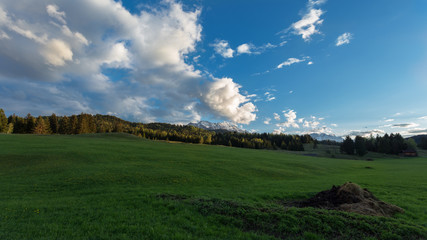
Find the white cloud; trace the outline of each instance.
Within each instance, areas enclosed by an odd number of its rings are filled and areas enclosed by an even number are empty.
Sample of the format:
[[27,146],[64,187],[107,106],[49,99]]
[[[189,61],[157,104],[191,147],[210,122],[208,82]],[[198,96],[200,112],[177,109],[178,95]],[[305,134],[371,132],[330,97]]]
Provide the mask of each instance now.
[[285,132],[285,128],[281,127],[277,128],[279,129],[274,129],[273,134],[281,134]]
[[58,6],[54,4],[50,5],[48,5],[46,6],[46,10],[49,16],[56,19],[57,20],[61,23],[64,24],[66,24],[65,18],[66,16],[65,12],[60,12]]
[[288,59],[277,66],[276,69],[280,69],[284,67],[285,66],[290,66],[290,65],[306,61],[306,60],[310,58],[309,57],[305,57],[301,59],[295,58],[288,58]]
[[269,92],[265,92],[264,95],[266,97],[265,101],[269,102],[275,100],[276,98],[273,93]]
[[[94,113],[115,113],[130,120],[143,121],[155,121],[186,122],[200,118],[202,114],[212,114],[241,123],[248,123],[256,119],[256,108],[246,97],[239,93],[239,86],[230,79],[219,79],[204,75],[192,65],[186,62],[189,53],[194,53],[197,45],[201,40],[200,9],[184,7],[181,3],[170,0],[166,0],[157,7],[131,14],[119,1],[107,0],[102,1],[96,0],[45,0],[42,5],[37,1],[25,0],[2,2],[0,9],[0,42],[2,46],[0,57],[0,95],[6,98],[15,99],[15,104],[7,102],[8,110],[22,115],[30,112],[35,115],[45,113],[46,109],[64,114],[85,112]],[[121,68],[119,73],[125,76],[115,80],[106,73],[113,68]],[[233,56],[233,52],[231,48],[223,53]]]
[[311,116],[311,120],[304,120],[303,127],[307,128],[311,128],[313,129],[317,128],[320,124],[320,121],[324,119],[320,118],[317,118],[313,116]]
[[264,124],[269,125],[271,121],[271,118],[265,118]]
[[73,57],[73,53],[69,45],[63,41],[58,39],[52,39],[46,44],[44,49],[41,52],[44,57],[48,63],[54,66],[64,66],[67,60],[68,61],[72,61]]
[[374,138],[377,135],[381,136],[385,134],[385,131],[378,129],[375,129],[371,130],[367,130],[363,131],[357,130],[352,130],[345,135],[349,135],[350,137],[361,136],[366,138],[371,136],[371,134]]
[[427,120],[427,116],[423,116],[421,117],[417,118],[420,120]]
[[130,67],[131,59],[130,54],[128,50],[125,46],[123,42],[120,42],[113,45],[108,53],[103,60],[104,63],[110,67],[115,68],[132,68]]
[[334,124],[329,124],[333,127],[338,127],[338,125],[333,123]]
[[308,4],[308,8],[313,8],[317,6],[325,3],[327,1],[325,0],[309,0]]
[[284,112],[284,116],[286,119],[286,121],[281,123],[276,124],[276,126],[280,127],[284,127],[288,128],[291,127],[295,128],[299,128],[299,125],[297,123],[297,116],[295,111],[293,110],[289,110],[285,111],[282,112]]
[[349,44],[351,39],[353,38],[353,35],[351,33],[345,32],[347,33],[344,33],[337,38],[336,42],[336,46],[340,46],[345,44]]
[[212,45],[214,48],[215,52],[225,58],[232,58],[234,53],[234,50],[231,48],[230,47],[228,42],[224,40],[218,40]]
[[305,42],[306,41],[310,41],[312,35],[320,33],[320,32],[316,27],[322,24],[323,23],[323,19],[319,18],[323,15],[324,12],[320,9],[318,9],[310,8],[308,12],[302,18],[302,19],[292,24],[291,28],[292,28],[295,34],[300,35],[301,35]]
[[281,119],[279,114],[277,113],[273,113],[274,117],[275,120],[280,121]]
[[251,49],[254,47],[251,45],[246,43],[244,44],[243,44],[237,47],[237,53],[240,54],[250,54],[252,53]]
[[310,61],[306,64],[308,65],[312,65],[313,63],[314,62]]
[[206,105],[210,107],[214,112],[220,116],[225,117],[236,123],[248,124],[256,119],[256,113],[255,115],[256,108],[249,100],[246,96],[241,95],[239,92],[240,85],[236,84],[231,78],[222,78],[220,79],[216,79],[212,82],[208,84],[207,89],[203,95],[202,99]]
[[388,122],[393,122],[395,120],[393,119],[386,119],[383,121]]

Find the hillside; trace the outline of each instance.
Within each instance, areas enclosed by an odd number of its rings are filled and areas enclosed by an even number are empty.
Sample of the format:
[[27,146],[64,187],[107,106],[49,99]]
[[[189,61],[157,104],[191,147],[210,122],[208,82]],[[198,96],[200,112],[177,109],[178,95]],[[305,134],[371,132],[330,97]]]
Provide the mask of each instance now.
[[[280,151],[246,149],[217,146],[152,141],[125,134],[89,134],[72,136],[62,135],[0,135],[0,210],[0,239],[234,239],[274,239],[286,237],[292,239],[364,239],[368,238],[399,239],[427,238],[427,174],[427,162],[425,158],[397,159],[379,159],[372,162],[302,156]],[[349,181],[355,182],[368,189],[382,200],[396,205],[404,209],[406,213],[396,215],[392,218],[381,218],[308,208],[284,208],[285,202],[313,197],[315,193]]]

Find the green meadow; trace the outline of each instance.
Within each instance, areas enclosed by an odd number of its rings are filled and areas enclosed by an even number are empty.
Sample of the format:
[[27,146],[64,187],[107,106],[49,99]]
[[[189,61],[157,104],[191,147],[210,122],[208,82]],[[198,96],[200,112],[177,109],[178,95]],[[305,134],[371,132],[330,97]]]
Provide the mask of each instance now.
[[[372,161],[306,156],[288,152],[234,148],[230,147],[151,141],[124,134],[67,135],[0,135],[0,239],[284,239],[427,239],[427,158],[376,158]],[[363,216],[356,214],[307,208],[286,207],[286,202],[310,198],[318,192],[350,181],[368,189],[379,199],[402,207],[406,211],[391,218]]]

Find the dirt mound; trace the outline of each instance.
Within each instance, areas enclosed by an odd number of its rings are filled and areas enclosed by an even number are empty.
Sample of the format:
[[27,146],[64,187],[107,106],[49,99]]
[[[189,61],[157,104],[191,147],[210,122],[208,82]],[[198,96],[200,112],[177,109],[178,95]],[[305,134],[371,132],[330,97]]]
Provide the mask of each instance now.
[[396,213],[403,213],[404,210],[394,205],[383,202],[376,198],[371,192],[366,189],[362,189],[359,185],[349,182],[339,186],[334,186],[329,190],[320,192],[313,197],[305,201],[298,202],[298,207],[311,207],[344,211],[373,216],[381,216],[390,217]]

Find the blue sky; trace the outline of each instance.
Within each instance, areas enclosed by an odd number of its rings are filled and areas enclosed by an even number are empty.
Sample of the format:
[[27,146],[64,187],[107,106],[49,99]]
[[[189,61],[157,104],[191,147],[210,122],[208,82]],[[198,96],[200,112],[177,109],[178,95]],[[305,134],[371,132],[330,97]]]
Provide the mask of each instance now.
[[131,121],[185,123],[202,120],[233,122],[248,130],[261,132],[350,134],[354,135],[383,134],[387,132],[399,132],[405,135],[427,134],[427,47],[427,2],[422,0],[403,1],[391,0],[367,1],[345,0],[270,1],[214,0],[182,1],[147,1],[77,0],[72,2],[64,0],[26,1],[17,3],[10,1],[0,3],[0,104],[8,114],[50,115],[53,111],[61,116],[83,112],[115,115]]

